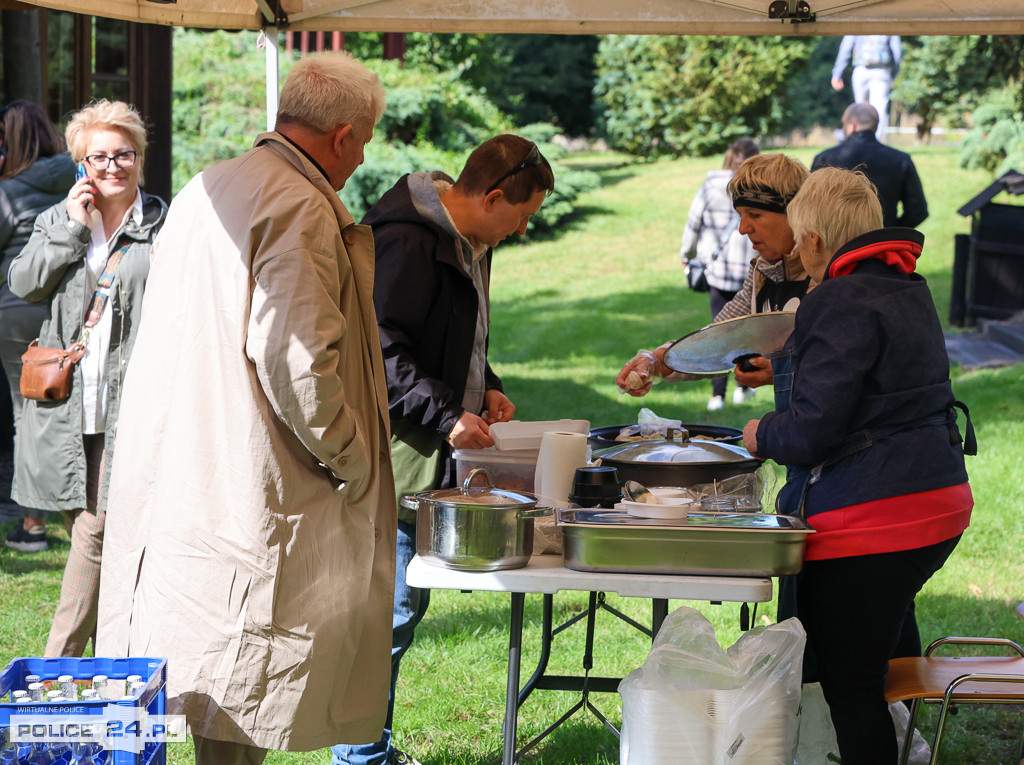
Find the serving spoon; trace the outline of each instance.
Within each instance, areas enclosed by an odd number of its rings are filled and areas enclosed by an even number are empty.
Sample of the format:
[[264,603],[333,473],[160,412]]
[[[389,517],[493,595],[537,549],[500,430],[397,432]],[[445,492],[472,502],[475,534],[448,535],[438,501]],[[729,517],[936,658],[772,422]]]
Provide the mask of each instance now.
[[648,488],[638,482],[632,480],[628,480],[623,483],[623,493],[628,500],[633,502],[644,503],[657,504],[657,498],[652,494]]

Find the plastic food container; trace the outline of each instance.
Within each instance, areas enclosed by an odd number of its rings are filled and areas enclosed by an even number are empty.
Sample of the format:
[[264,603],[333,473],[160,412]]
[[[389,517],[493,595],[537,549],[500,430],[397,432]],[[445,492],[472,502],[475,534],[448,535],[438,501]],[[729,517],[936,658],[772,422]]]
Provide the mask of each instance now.
[[494,448],[455,450],[457,484],[461,485],[473,469],[485,468],[495,488],[532,492],[535,490],[535,474],[540,447],[536,449],[512,450],[499,450]]

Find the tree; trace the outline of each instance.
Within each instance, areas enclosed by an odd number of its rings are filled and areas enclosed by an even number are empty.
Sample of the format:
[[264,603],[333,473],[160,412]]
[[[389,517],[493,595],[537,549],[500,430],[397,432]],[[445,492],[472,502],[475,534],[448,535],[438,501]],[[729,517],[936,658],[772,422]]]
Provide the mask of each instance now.
[[905,38],[904,56],[899,77],[893,89],[892,97],[912,110],[919,118],[918,134],[923,138],[927,136],[935,122],[941,119],[954,127],[967,124],[967,116],[980,104],[987,100],[987,93],[1015,82],[1019,92],[1017,100],[1018,110],[1024,109],[1024,92],[1020,91],[1024,66],[1024,36],[974,36]]
[[781,37],[762,38],[645,36],[605,36],[598,49],[596,94],[604,109],[604,131],[614,147],[651,158],[689,154],[705,156],[723,151],[732,141],[744,136],[773,134],[781,125],[785,116],[781,94],[790,74],[807,59],[809,47],[807,41]]
[[39,65],[40,55],[39,13],[37,9],[0,11],[0,27],[2,31],[3,101],[7,103],[21,99],[43,104],[43,94],[41,70]]
[[582,35],[488,35],[415,33],[407,36],[406,64],[441,71],[456,71],[472,86],[486,93],[496,106],[520,125],[548,121],[571,135],[585,135],[594,128],[593,89],[596,74],[594,60],[599,37]]
[[784,97],[787,113],[783,128],[808,130],[820,125],[839,126],[842,113],[852,100],[852,88],[848,86],[842,91],[835,91],[830,84],[831,73],[840,44],[841,37],[819,37],[809,41],[809,56],[804,64],[794,67],[787,79]]

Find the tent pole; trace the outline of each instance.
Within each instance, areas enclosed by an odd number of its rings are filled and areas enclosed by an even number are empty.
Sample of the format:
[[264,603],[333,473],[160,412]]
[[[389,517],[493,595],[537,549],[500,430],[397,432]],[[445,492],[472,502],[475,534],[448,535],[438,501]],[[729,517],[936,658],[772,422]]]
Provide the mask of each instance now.
[[266,96],[267,118],[267,131],[273,131],[275,127],[278,108],[279,84],[279,59],[278,26],[269,26],[265,28],[266,42],[265,48],[266,64]]

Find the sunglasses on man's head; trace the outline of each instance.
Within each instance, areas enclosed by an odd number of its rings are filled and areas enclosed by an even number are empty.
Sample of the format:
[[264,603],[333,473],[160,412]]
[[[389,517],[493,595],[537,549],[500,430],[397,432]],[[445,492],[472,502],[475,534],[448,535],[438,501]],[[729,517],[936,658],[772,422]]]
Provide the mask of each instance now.
[[489,187],[485,193],[488,194],[495,190],[506,179],[522,171],[528,167],[541,165],[543,159],[536,145],[532,144],[530,150],[524,159],[498,178],[498,180]]

